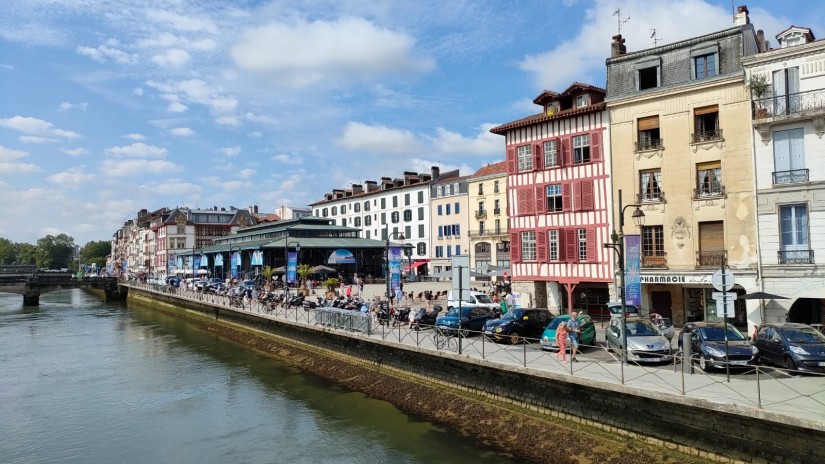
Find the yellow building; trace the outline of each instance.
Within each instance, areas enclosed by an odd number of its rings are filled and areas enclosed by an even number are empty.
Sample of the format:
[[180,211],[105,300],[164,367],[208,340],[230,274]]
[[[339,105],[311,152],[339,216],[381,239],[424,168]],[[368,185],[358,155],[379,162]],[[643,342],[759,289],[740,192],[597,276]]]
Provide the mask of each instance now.
[[[623,233],[640,235],[641,250],[640,307],[672,318],[677,325],[692,321],[720,321],[710,275],[726,262],[735,279],[734,291],[741,295],[757,289],[757,246],[751,111],[748,90],[744,85],[741,58],[759,52],[756,35],[742,6],[733,28],[637,52],[627,53],[621,36],[614,37],[611,56],[607,61],[607,102],[611,123],[612,174],[614,198],[620,199],[614,207],[616,218],[627,211]],[[758,303],[739,300],[734,303],[735,316],[728,320],[743,329],[759,320]],[[644,224],[639,230],[629,218],[636,206],[644,213]]]
[[509,276],[510,260],[507,196],[507,168],[505,160],[501,162],[487,165],[481,168],[468,179],[468,191],[470,211],[469,221],[470,252],[471,266],[477,270],[489,269],[495,267],[504,269],[498,273],[503,277],[503,272],[507,271]]

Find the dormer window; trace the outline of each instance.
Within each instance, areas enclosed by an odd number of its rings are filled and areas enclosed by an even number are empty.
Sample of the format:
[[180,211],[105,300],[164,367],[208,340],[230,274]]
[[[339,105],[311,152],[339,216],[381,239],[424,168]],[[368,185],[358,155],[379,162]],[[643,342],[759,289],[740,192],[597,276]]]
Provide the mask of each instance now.
[[588,95],[584,94],[585,95],[578,95],[576,98],[575,102],[575,106],[576,108],[580,108],[584,107],[588,105]]
[[547,103],[545,113],[547,116],[551,116],[555,115],[558,111],[558,104],[555,102],[553,102],[548,104]]
[[635,64],[637,75],[637,90],[645,90],[659,87],[662,85],[661,80],[661,59],[657,56],[652,56],[641,60]]

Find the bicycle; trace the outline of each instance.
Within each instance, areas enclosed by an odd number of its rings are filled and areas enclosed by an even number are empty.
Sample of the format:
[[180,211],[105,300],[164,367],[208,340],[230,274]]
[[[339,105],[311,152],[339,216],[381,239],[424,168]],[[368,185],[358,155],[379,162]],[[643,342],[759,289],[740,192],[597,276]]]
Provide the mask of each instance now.
[[437,350],[447,349],[453,351],[458,351],[458,343],[456,339],[456,333],[451,331],[447,332],[443,329],[439,327],[435,327],[433,335],[433,341]]

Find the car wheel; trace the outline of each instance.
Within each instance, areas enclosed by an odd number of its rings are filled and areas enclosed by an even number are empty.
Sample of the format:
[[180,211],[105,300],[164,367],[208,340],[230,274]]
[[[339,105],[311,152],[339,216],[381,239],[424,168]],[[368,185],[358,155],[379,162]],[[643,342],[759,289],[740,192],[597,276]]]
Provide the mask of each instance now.
[[520,342],[520,337],[518,332],[517,331],[514,331],[508,335],[508,340],[511,345],[514,345]]
[[710,366],[708,362],[706,357],[702,354],[699,355],[698,361],[699,367],[702,371],[707,372],[708,372]]
[[784,361],[784,368],[788,370],[790,374],[793,374],[796,369],[795,363],[794,363],[793,359],[788,356],[785,356]]
[[463,338],[467,338],[469,335],[470,331],[468,327],[464,327],[460,329],[460,334]]

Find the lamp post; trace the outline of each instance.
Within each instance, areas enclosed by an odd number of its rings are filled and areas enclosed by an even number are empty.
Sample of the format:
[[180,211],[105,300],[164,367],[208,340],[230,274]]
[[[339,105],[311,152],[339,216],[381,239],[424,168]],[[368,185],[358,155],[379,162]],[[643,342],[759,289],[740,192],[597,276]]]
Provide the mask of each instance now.
[[408,282],[412,282],[418,279],[412,279],[413,275],[413,270],[411,257],[413,253],[412,246],[412,245],[407,246],[405,245],[404,249],[404,253],[407,258],[408,258]]
[[391,285],[390,266],[389,260],[390,256],[389,252],[390,248],[390,242],[393,237],[397,237],[397,239],[403,243],[405,239],[404,235],[399,231],[395,231],[390,234],[388,228],[386,228],[387,233],[385,249],[385,258],[386,256],[385,265],[386,295],[389,301],[393,296]]
[[620,296],[622,317],[622,363],[627,365],[627,325],[625,283],[625,259],[624,236],[623,228],[624,226],[624,214],[627,208],[635,207],[632,217],[634,224],[639,228],[643,226],[645,217],[644,213],[640,208],[640,204],[631,204],[622,206],[622,191],[618,189],[618,203],[620,212],[619,221],[619,232],[617,235],[615,228],[611,234],[611,243],[607,243],[602,246],[612,249],[617,253],[619,266],[620,284],[619,292]]

